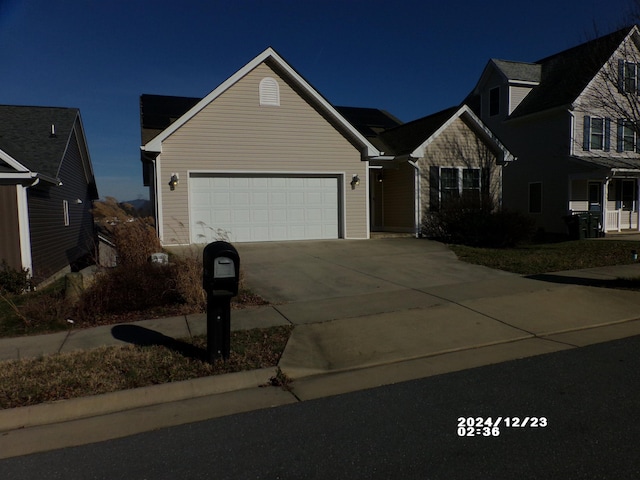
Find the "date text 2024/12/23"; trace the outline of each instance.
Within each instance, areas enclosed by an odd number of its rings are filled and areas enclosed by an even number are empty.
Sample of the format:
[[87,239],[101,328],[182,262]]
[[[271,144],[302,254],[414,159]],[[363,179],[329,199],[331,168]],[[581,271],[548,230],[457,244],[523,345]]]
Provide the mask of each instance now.
[[457,422],[457,434],[462,437],[473,436],[499,436],[502,428],[543,428],[548,426],[548,421],[546,417],[504,417],[500,416],[498,417],[458,417]]

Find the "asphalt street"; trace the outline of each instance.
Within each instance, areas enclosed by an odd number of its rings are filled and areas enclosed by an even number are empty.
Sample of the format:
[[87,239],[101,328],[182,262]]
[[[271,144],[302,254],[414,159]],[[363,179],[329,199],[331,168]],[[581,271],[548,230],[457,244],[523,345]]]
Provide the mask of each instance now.
[[[437,376],[414,381],[159,430],[121,439],[0,461],[0,478],[13,479],[176,479],[331,479],[335,478],[462,479],[640,479],[640,451],[637,444],[640,433],[640,335],[621,340]],[[474,437],[460,436],[469,424],[494,424],[501,417],[498,429],[481,429]],[[517,417],[521,425],[528,416],[527,426],[515,426]]]

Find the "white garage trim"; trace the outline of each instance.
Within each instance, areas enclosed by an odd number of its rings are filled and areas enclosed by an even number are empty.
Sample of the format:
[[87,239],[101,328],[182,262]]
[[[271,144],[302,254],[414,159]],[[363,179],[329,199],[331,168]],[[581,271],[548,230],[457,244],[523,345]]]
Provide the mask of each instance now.
[[206,243],[220,239],[236,242],[271,241],[343,238],[345,230],[344,172],[231,172],[189,171],[189,226],[191,243]]

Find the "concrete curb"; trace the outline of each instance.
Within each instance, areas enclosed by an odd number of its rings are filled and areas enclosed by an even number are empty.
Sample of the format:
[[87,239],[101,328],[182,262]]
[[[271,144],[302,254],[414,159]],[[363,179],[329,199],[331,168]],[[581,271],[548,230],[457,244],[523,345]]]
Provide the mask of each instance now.
[[24,407],[0,410],[0,432],[58,423],[92,417],[144,407],[253,388],[266,384],[276,373],[276,367],[218,375],[190,380],[150,386],[73,399],[64,400]]

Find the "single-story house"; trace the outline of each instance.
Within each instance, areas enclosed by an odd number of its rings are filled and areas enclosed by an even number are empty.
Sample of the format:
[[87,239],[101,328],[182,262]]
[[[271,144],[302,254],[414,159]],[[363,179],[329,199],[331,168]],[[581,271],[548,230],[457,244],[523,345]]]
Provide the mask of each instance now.
[[27,269],[37,283],[71,270],[77,264],[93,254],[95,244],[93,222],[91,213],[92,201],[98,198],[96,184],[79,110],[74,108],[16,106],[1,105],[0,110],[0,259],[16,270]]
[[[479,145],[490,152],[492,171],[491,182],[499,186],[499,169],[511,156],[467,107],[460,107],[404,125],[392,115],[380,110],[333,106],[278,54],[269,47],[202,99],[142,94],[140,101],[142,134],[141,156],[145,185],[150,186],[150,198],[154,206],[158,235],[164,245],[202,243],[220,239],[236,242],[343,238],[366,239],[372,230],[404,231],[419,234],[424,211],[435,208],[435,197],[441,205],[453,194],[453,181],[461,196],[469,189],[483,189],[486,181],[477,156]],[[433,182],[448,189],[444,195],[429,193]],[[454,156],[442,151],[448,146],[459,148]]]

